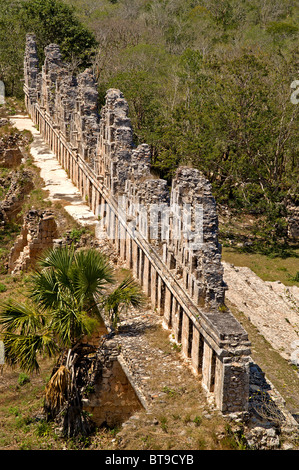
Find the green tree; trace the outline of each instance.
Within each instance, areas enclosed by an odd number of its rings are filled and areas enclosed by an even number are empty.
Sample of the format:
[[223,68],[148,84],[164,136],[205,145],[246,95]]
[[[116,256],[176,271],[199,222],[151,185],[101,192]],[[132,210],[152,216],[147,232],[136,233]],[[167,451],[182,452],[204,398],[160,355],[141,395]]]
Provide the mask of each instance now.
[[90,64],[91,55],[97,45],[94,34],[85,27],[77,18],[75,8],[67,5],[63,2],[59,0],[30,0],[23,3],[20,12],[20,20],[24,30],[27,32],[34,32],[37,39],[37,43],[41,59],[43,58],[43,51],[46,46],[51,43],[56,43],[60,46],[63,57],[67,61],[72,61],[81,66],[85,67]]
[[22,96],[22,85],[21,81],[22,77],[22,66],[24,55],[25,33],[20,22],[20,3],[6,0],[0,0],[0,79],[4,81],[7,95]]
[[97,320],[101,318],[99,308],[103,312],[105,308],[112,315],[110,318],[116,326],[115,318],[119,319],[119,310],[125,305],[132,305],[137,307],[142,305],[143,297],[139,287],[129,275],[113,292],[107,293],[108,286],[114,284],[113,272],[107,259],[99,252],[93,249],[76,251],[68,246],[64,248],[50,249],[39,262],[40,267],[29,276],[29,290],[27,303],[19,303],[11,299],[4,304],[0,315],[0,323],[6,351],[6,360],[9,365],[19,364],[24,371],[31,372],[39,369],[38,358],[39,353],[45,353],[51,356],[68,348],[72,348],[81,341],[84,336],[90,334],[98,324]]
[[51,43],[56,43],[60,45],[64,59],[72,65],[73,70],[90,65],[97,42],[94,34],[78,20],[75,9],[58,0],[36,0],[20,1],[0,0],[0,79],[5,82],[7,94],[22,97],[23,63],[26,33],[34,32],[36,35],[40,60],[43,61],[44,55],[44,47]]
[[6,363],[11,366],[19,365],[23,371],[31,372],[39,370],[39,356],[44,355],[49,357],[60,356],[46,389],[45,409],[49,418],[62,417],[64,430],[67,436],[78,434],[88,434],[91,425],[82,412],[82,383],[88,379],[88,371],[91,364],[90,353],[95,353],[96,348],[82,342],[83,338],[91,334],[99,324],[100,316],[106,309],[114,328],[119,320],[120,311],[126,306],[131,305],[139,308],[143,303],[143,296],[139,287],[130,275],[111,292],[107,289],[114,283],[113,272],[107,259],[99,252],[93,249],[75,251],[73,247],[50,249],[41,260],[39,268],[30,275],[28,303],[21,303],[11,300],[3,304],[0,315],[1,335],[4,343]]

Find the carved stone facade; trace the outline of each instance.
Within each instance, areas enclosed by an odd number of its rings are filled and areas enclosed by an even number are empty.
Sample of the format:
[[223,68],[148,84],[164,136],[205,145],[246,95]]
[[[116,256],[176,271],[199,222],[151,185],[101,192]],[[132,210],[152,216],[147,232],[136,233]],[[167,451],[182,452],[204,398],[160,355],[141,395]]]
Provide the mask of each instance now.
[[75,77],[69,75],[67,66],[62,63],[58,45],[49,45],[45,50],[45,63],[39,73],[37,62],[37,54],[34,35],[28,34],[25,55],[25,85],[26,105],[32,119],[66,171],[100,221],[120,257],[138,280],[151,301],[152,305],[162,316],[166,327],[173,330],[176,340],[182,344],[183,354],[188,358],[204,389],[213,394],[218,408],[224,413],[246,411],[248,406],[250,344],[247,334],[231,313],[224,307],[225,289],[221,259],[221,248],[218,241],[218,218],[210,184],[198,170],[185,167],[178,169],[170,191],[165,180],[155,178],[151,172],[151,158],[149,146],[145,144],[134,147],[133,132],[127,103],[121,91],[112,88],[107,91],[105,104],[100,111],[97,105],[97,86],[89,69]]

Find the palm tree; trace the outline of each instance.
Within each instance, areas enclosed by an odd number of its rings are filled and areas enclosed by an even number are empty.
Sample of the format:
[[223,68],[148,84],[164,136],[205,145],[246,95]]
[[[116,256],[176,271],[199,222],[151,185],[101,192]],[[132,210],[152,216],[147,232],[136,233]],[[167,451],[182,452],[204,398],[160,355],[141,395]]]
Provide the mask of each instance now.
[[140,288],[131,276],[127,276],[111,293],[108,289],[115,283],[113,271],[106,257],[98,251],[93,249],[76,251],[73,247],[49,249],[39,261],[38,267],[30,276],[28,298],[26,302],[22,304],[12,299],[3,304],[0,314],[1,335],[4,343],[6,363],[11,366],[18,365],[27,372],[39,371],[38,356],[42,354],[53,357],[59,353],[59,358],[46,389],[45,409],[49,418],[56,418],[63,409],[65,434],[70,435],[88,433],[90,427],[82,412],[81,395],[76,382],[78,378],[78,369],[83,362],[86,370],[86,364],[90,362],[90,353],[95,351],[94,347],[82,343],[82,339],[96,328],[103,312],[107,312],[114,328],[119,320],[119,314],[128,306],[140,307],[143,303],[143,296]]

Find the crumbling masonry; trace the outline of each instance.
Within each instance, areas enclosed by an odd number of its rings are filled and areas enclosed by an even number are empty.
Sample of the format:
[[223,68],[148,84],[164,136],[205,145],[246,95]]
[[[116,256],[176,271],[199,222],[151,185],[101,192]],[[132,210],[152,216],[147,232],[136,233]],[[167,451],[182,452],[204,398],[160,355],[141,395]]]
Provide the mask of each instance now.
[[27,271],[31,268],[35,267],[36,263],[44,250],[52,248],[53,244],[53,241],[58,235],[56,223],[54,216],[50,210],[40,210],[30,209],[24,218],[24,222],[22,226],[21,233],[15,242],[11,250],[8,263],[8,272],[13,275],[21,271]]
[[247,334],[229,311],[224,307],[225,289],[221,259],[221,250],[218,240],[218,223],[215,200],[212,195],[210,184],[198,170],[184,167],[178,169],[170,191],[165,180],[155,178],[151,173],[151,158],[149,146],[145,143],[134,148],[132,126],[129,118],[128,105],[121,91],[112,88],[107,91],[105,104],[99,112],[97,86],[90,68],[75,77],[69,74],[67,65],[63,63],[58,45],[52,44],[45,48],[45,64],[39,69],[35,39],[33,34],[28,34],[24,62],[25,83],[24,88],[27,109],[33,121],[65,170],[93,211],[98,217],[120,256],[139,281],[155,308],[163,317],[165,326],[172,331],[184,354],[188,358],[204,389],[214,395],[216,406],[224,413],[246,411],[248,402],[250,345]]

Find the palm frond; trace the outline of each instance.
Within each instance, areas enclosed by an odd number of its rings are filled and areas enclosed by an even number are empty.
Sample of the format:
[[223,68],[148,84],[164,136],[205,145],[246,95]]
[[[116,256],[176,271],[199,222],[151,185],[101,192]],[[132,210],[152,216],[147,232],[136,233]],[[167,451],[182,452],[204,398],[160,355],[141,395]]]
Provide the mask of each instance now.
[[41,268],[52,269],[55,273],[57,279],[61,285],[68,287],[69,283],[69,272],[71,268],[74,261],[75,251],[73,247],[67,246],[56,248],[47,250],[39,260],[37,265]]
[[128,275],[119,285],[107,298],[108,305],[112,300],[112,304],[115,303],[130,305],[137,308],[141,307],[145,301],[145,297],[142,291],[140,286],[131,275]]
[[55,308],[59,304],[60,300],[60,290],[55,271],[51,269],[40,271],[36,271],[31,274],[30,278],[29,291],[29,295],[33,302],[40,306],[42,309]]
[[145,302],[145,297],[142,291],[140,286],[134,279],[130,274],[124,279],[114,291],[102,300],[102,306],[108,313],[111,320],[112,320],[113,326],[115,326],[119,319],[120,311],[125,309],[130,306],[135,308],[139,308],[143,306]]
[[7,364],[11,366],[19,365],[22,370],[30,373],[39,370],[39,365],[37,359],[38,354],[51,351],[53,354],[56,349],[55,343],[50,341],[48,336],[41,335],[37,334],[33,335],[20,335],[8,332],[2,334],[5,351],[5,359]]
[[50,328],[56,338],[57,342],[65,347],[72,347],[76,341],[80,340],[85,335],[89,335],[93,330],[96,324],[96,320],[93,321],[87,314],[87,313],[80,308],[72,308],[62,308],[52,311],[52,315]]
[[52,267],[59,270],[64,271],[72,265],[75,252],[74,246],[66,246],[55,248],[50,248],[44,252],[38,261],[38,265],[43,268],[44,267]]
[[93,295],[102,295],[106,287],[110,284],[114,282],[113,270],[109,263],[109,260],[101,253],[92,249],[87,250],[83,250],[76,252],[74,265],[72,271],[72,278],[74,285],[74,289],[77,297],[88,299],[91,299]]
[[12,299],[10,299],[2,304],[2,308],[0,312],[0,330],[25,335],[30,333],[34,333],[44,327],[46,323],[46,316],[42,314],[42,312],[36,309],[34,305],[29,305],[26,303],[20,303]]

